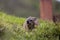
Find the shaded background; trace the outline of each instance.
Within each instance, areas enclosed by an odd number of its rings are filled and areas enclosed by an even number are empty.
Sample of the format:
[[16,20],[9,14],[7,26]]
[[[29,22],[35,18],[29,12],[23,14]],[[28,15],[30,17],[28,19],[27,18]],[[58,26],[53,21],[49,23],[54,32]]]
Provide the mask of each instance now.
[[[21,17],[25,17],[32,16],[39,17],[40,13],[39,15],[39,0],[0,0],[0,11],[7,12],[5,13],[9,14]],[[57,14],[57,12],[60,13],[60,2],[55,1],[57,0],[52,0],[53,3],[52,7],[53,5],[53,14]]]

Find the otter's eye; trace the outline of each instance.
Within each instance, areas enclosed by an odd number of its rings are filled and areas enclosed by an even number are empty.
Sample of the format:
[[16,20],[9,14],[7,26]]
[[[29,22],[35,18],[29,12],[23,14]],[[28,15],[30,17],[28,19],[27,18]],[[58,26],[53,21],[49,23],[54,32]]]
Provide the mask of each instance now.
[[27,24],[29,24],[29,21],[27,21]]

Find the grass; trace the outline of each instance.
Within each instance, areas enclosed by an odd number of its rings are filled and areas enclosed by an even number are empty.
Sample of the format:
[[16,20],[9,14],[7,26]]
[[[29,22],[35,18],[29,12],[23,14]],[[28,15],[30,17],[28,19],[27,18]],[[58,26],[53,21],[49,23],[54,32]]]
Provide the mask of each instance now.
[[26,32],[22,27],[22,25],[24,22],[26,18],[18,17],[13,16],[5,14],[6,13],[0,12],[0,40],[59,40],[60,30],[60,24],[56,25],[52,22],[44,21],[40,20],[39,23],[39,25],[34,29],[30,32]]
[[0,12],[0,20],[5,22],[10,23],[22,24],[24,22],[25,18],[22,18],[21,16],[21,18],[9,15],[5,14],[2,12]]

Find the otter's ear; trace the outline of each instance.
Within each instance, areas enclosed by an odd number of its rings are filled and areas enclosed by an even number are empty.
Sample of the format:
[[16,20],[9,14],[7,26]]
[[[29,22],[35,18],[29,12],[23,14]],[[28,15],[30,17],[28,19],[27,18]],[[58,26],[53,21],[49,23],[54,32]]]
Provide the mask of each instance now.
[[29,24],[29,21],[27,21],[27,24]]

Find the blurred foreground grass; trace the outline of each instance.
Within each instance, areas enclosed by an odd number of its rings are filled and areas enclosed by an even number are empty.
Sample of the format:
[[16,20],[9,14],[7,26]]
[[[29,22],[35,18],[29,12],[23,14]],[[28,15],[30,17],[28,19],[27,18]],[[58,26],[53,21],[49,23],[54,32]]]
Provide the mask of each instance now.
[[60,30],[60,24],[55,25],[53,22],[49,22],[40,20],[39,22],[39,26],[38,26],[30,32],[26,32],[23,28],[22,30],[22,23],[23,25],[24,21],[26,18],[19,17],[21,18],[13,16],[5,14],[2,12],[0,12],[0,40],[59,40]]
[[21,16],[21,18],[9,15],[6,14],[2,12],[0,12],[0,21],[2,21],[8,23],[13,23],[11,24],[15,23],[18,24],[22,24],[24,22],[25,18],[22,18]]

